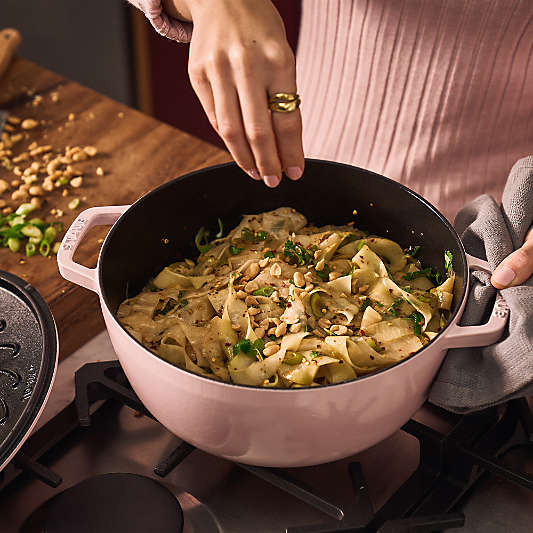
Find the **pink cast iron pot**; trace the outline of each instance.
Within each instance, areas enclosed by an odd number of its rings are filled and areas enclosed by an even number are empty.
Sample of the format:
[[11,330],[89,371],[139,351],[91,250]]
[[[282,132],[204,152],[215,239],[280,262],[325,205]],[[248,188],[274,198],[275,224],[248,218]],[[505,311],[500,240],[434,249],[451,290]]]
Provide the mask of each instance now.
[[[150,412],[173,433],[202,450],[235,461],[261,466],[290,467],[313,465],[341,459],[374,445],[400,428],[426,400],[429,389],[448,348],[487,345],[500,338],[507,316],[504,303],[500,297],[487,325],[458,327],[468,291],[469,268],[489,270],[488,263],[467,255],[457,234],[449,223],[432,205],[409,189],[387,178],[356,167],[320,160],[307,160],[304,178],[296,182],[284,179],[278,188],[272,190],[250,179],[232,163],[203,169],[165,183],[129,206],[95,207],[82,212],[68,230],[58,254],[59,269],[63,277],[98,293],[108,331],[121,364],[133,388]],[[452,250],[457,281],[451,320],[439,335],[416,354],[385,370],[345,383],[320,387],[292,389],[266,389],[220,382],[205,378],[168,363],[138,343],[118,322],[115,315],[121,300],[136,294],[163,267],[181,258],[195,256],[194,235],[201,226],[216,228],[219,216],[227,229],[234,227],[242,214],[270,210],[281,206],[290,206],[302,212],[315,224],[342,224],[353,219],[352,211],[357,208],[356,226],[393,239],[403,245],[422,245],[421,260],[427,265],[442,267],[444,249]],[[90,269],[73,262],[72,257],[83,236],[91,226],[114,224],[103,244],[96,269]]]

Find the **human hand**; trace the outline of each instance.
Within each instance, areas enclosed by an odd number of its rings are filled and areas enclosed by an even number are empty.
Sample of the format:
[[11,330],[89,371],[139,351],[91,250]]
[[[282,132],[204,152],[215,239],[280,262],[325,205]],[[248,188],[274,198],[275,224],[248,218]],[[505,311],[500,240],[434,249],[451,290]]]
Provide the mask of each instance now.
[[294,55],[287,41],[282,19],[270,0],[163,0],[163,6],[169,15],[187,20],[192,20],[194,27],[190,48],[188,71],[191,83],[213,127],[222,138],[237,164],[255,180],[263,179],[268,187],[276,187],[281,179],[282,171],[293,180],[301,178],[304,166],[301,118],[300,110],[287,113],[271,112],[268,107],[268,95],[279,92],[297,93]]
[[496,268],[491,278],[492,285],[498,289],[502,289],[511,286],[515,286],[524,283],[527,279],[533,275],[533,225],[527,234],[523,245],[508,256]]

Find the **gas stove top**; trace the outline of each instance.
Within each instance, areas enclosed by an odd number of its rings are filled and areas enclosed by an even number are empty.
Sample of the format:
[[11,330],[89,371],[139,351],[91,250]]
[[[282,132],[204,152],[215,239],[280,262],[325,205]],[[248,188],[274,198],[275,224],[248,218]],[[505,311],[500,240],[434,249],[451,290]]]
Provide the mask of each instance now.
[[[381,533],[438,531],[456,528],[465,532],[530,532],[533,519],[533,418],[526,400],[514,400],[503,407],[461,417],[427,405],[400,431],[374,447],[348,459],[321,466],[282,470],[252,467],[211,456],[178,439],[151,417],[131,389],[117,361],[87,363],[76,372],[76,401],[69,403],[35,432],[12,462],[0,475],[0,529],[1,533],[53,531],[50,507],[72,494],[64,489],[80,490],[85,479],[95,483],[110,478],[94,476],[113,473],[130,473],[129,480],[139,482],[142,475],[157,490],[174,495],[183,510],[183,523],[168,530],[189,533],[261,532],[324,533],[344,531]],[[144,499],[132,503],[138,509],[153,507]],[[103,525],[101,532],[117,531]],[[64,390],[57,394],[68,396]]]

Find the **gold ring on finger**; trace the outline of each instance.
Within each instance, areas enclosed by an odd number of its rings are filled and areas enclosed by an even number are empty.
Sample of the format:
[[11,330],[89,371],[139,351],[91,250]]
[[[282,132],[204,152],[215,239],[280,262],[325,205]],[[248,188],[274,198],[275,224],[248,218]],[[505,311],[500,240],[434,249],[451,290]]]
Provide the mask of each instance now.
[[280,112],[284,112],[284,113],[296,111],[300,105],[301,101],[299,95],[294,93],[275,93],[270,95],[268,99],[268,106],[271,111]]

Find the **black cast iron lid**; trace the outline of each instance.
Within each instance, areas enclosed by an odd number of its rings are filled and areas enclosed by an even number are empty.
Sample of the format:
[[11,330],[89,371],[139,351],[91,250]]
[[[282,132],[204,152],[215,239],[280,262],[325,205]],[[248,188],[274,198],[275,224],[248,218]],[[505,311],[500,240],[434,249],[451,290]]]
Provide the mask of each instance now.
[[0,270],[0,470],[18,446],[27,436],[33,423],[44,403],[53,380],[58,354],[58,344],[56,328],[49,308],[37,291],[30,285],[16,276]]

